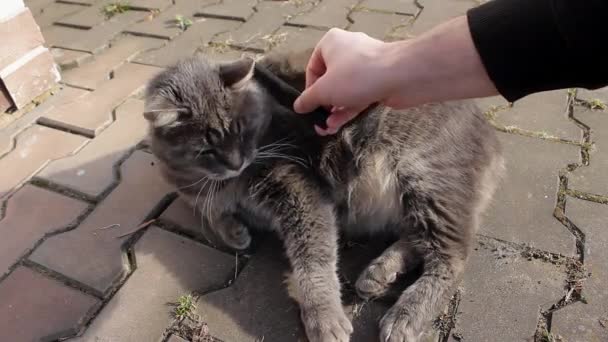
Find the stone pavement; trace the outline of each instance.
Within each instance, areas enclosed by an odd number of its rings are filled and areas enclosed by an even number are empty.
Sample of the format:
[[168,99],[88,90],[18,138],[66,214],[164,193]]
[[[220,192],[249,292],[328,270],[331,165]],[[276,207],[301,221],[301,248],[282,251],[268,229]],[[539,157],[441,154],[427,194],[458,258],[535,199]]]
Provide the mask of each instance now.
[[[149,77],[178,59],[200,50],[220,60],[277,49],[303,48],[312,45],[332,26],[361,31],[386,40],[412,37],[480,3],[473,0],[305,0],[276,1],[252,0],[130,0],[127,5],[110,0],[25,0],[40,26],[62,72],[63,84],[28,112],[16,113],[0,135],[0,341],[51,341],[72,338],[79,341],[305,341],[295,305],[287,296],[282,280],[287,267],[276,240],[262,237],[250,254],[235,254],[213,248],[198,229],[199,220],[158,176],[156,161],[145,149],[141,91]],[[499,133],[508,162],[508,174],[487,214],[462,282],[427,337],[431,341],[608,341],[608,173],[608,90],[588,91],[576,89],[535,94],[510,106],[498,97],[478,101]],[[378,321],[391,302],[362,302],[356,298],[351,285],[366,261],[378,253],[383,243],[368,244],[346,243],[341,255],[345,305],[355,324],[354,341],[376,341]]]

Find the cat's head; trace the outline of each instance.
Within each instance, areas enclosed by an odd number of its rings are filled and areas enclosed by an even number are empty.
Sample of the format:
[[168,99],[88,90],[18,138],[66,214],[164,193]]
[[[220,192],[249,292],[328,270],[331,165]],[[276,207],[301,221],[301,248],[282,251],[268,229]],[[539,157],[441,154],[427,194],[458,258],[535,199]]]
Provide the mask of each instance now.
[[257,85],[252,80],[254,69],[254,59],[244,58],[230,62],[213,63],[198,55],[191,58],[183,60],[162,72],[149,82],[146,92],[144,115],[150,124],[152,148],[156,156],[170,168],[182,171],[187,171],[193,175],[218,180],[226,179],[238,176],[255,158],[258,143],[270,120],[266,100]]

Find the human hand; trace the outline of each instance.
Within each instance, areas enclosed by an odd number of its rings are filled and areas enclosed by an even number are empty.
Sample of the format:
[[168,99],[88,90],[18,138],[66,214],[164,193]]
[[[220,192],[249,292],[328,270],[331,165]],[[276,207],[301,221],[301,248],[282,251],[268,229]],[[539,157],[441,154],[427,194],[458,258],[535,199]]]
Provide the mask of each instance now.
[[331,108],[331,114],[327,121],[327,129],[316,128],[317,132],[322,135],[335,133],[340,127],[352,119],[373,103],[387,100],[391,93],[390,59],[387,54],[390,44],[374,39],[363,33],[350,32],[335,28],[328,31],[318,43],[308,63],[306,71],[306,88],[294,104],[294,110],[299,113],[308,113],[321,106]]

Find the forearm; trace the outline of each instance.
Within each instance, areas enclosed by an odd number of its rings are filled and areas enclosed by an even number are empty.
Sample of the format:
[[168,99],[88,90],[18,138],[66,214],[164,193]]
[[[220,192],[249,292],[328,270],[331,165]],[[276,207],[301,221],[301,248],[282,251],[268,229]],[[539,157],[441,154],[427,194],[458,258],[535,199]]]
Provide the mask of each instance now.
[[407,107],[425,103],[467,98],[484,97],[498,94],[496,87],[488,75],[472,40],[466,16],[461,16],[440,25],[417,38],[387,44],[385,56],[387,68],[385,77],[389,80],[391,95],[386,104],[395,107]]
[[608,65],[605,61],[608,47],[603,41],[608,33],[608,26],[605,22],[605,14],[608,10],[608,0],[494,0],[469,11],[467,15],[473,40],[489,75],[500,93],[511,102],[530,94],[542,91],[572,87],[597,88],[608,84]]

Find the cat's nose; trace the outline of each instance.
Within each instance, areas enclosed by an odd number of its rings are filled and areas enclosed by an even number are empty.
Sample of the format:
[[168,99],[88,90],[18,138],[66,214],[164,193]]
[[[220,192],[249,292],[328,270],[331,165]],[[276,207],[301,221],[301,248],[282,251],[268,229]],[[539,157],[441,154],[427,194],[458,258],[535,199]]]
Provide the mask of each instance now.
[[232,153],[228,155],[227,155],[225,159],[225,164],[226,166],[229,170],[238,171],[240,170],[242,166],[244,161],[240,154],[241,153]]

